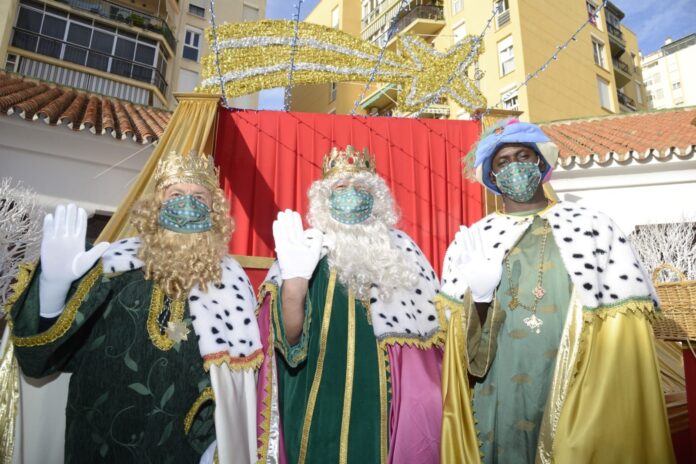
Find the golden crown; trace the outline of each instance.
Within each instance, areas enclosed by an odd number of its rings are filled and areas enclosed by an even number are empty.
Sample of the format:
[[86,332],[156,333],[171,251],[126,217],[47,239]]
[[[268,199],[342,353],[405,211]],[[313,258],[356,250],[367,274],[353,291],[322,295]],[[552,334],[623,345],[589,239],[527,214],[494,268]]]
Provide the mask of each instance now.
[[348,145],[344,151],[339,151],[337,147],[332,148],[330,153],[324,156],[322,170],[324,179],[340,173],[348,172],[355,173],[363,171],[374,173],[376,172],[374,159],[365,147],[362,152],[355,150],[354,146]]
[[167,188],[172,185],[182,183],[192,183],[204,186],[212,191],[219,187],[219,182],[218,177],[219,169],[215,167],[213,158],[210,155],[198,154],[195,150],[186,155],[173,151],[166,155],[159,161],[155,171],[155,182],[157,190],[162,190]]

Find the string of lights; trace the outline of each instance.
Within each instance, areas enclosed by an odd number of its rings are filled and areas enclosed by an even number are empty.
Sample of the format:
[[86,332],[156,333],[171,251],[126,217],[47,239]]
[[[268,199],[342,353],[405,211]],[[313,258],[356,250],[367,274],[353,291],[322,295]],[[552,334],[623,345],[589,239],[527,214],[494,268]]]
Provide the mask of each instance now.
[[298,0],[298,4],[294,4],[295,12],[293,17],[294,25],[294,35],[291,48],[288,75],[288,84],[285,89],[284,96],[284,111],[289,111],[291,103],[291,95],[293,84],[293,74],[295,70],[295,55],[297,47],[297,43],[299,34],[299,23],[301,6],[304,0]]
[[352,109],[351,115],[355,115],[360,102],[364,99],[366,93],[372,83],[373,83],[381,65],[386,47],[395,32],[398,20],[403,10],[410,2],[409,0],[401,0],[398,11],[396,13],[392,18],[389,28],[387,31],[386,39],[378,57],[378,59],[370,74],[369,78],[364,87],[360,95],[356,100]]
[[[474,40],[470,52],[466,57],[449,77],[445,85],[441,86],[439,89],[419,111],[412,116],[415,118],[419,118],[432,102],[437,101],[441,98],[457,76],[464,70],[466,70],[478,53],[483,38],[490,27],[501,6],[499,3],[496,3],[492,11],[491,15],[488,19],[482,31]],[[477,81],[479,76],[474,76]]]
[[219,83],[222,99],[222,105],[227,109],[231,109],[227,102],[225,91],[225,85],[222,76],[220,52],[217,35],[217,29],[215,11],[215,0],[210,0],[209,9],[211,16],[210,20],[213,39],[212,47],[215,55],[215,64],[217,72],[217,79]]
[[[557,46],[555,51],[538,69],[531,73],[527,74],[526,78],[523,82],[513,89],[506,93],[516,92],[527,85],[531,80],[537,77],[541,73],[547,69],[552,62],[557,60],[560,52],[568,47],[571,42],[575,42],[579,33],[588,25],[596,21],[596,18],[600,11],[606,7],[608,0],[603,0],[602,4],[595,8],[592,13],[588,15],[588,19],[570,36],[570,38],[560,45]],[[482,120],[485,117],[494,109],[498,107],[504,102],[504,98],[501,98],[496,104],[488,107],[483,113],[476,115],[476,119]]]

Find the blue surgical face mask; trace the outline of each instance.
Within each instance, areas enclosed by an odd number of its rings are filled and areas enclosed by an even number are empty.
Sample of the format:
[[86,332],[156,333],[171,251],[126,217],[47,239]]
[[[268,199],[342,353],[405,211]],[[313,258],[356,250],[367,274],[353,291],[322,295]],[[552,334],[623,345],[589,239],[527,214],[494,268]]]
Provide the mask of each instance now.
[[162,228],[181,233],[195,233],[208,231],[212,229],[212,222],[210,212],[210,208],[204,203],[191,195],[180,196],[174,197],[162,203],[159,216],[159,223]]
[[538,187],[541,180],[541,173],[537,162],[512,162],[495,174],[496,184],[502,193],[517,202],[521,203],[528,202],[534,195]]
[[374,201],[373,197],[368,191],[355,189],[353,186],[348,187],[332,191],[329,199],[330,205],[330,213],[332,218],[340,223],[349,225],[361,223],[368,219],[371,215]]

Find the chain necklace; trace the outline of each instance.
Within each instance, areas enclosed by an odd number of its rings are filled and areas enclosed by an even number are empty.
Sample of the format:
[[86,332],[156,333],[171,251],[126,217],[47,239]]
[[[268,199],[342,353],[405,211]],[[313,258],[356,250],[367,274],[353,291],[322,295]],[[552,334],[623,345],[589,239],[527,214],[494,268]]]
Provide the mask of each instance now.
[[524,318],[523,321],[531,330],[538,334],[540,333],[540,328],[544,322],[536,315],[538,303],[542,299],[546,292],[543,286],[544,260],[545,251],[549,229],[548,222],[544,222],[542,241],[539,256],[539,266],[535,288],[531,291],[534,298],[532,305],[525,305],[519,299],[519,287],[513,286],[511,266],[509,256],[505,261],[505,266],[510,290],[510,294],[512,298],[508,305],[509,309],[512,310],[521,307],[531,312],[531,316]]

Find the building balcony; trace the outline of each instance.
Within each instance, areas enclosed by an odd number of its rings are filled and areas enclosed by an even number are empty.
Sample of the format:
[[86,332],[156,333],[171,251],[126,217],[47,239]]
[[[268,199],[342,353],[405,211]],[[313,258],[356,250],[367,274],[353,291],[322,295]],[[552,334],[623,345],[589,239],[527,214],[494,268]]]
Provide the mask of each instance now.
[[395,35],[407,31],[416,34],[433,34],[439,31],[445,26],[444,15],[444,9],[440,1],[432,4],[411,6],[402,13],[395,26]]
[[629,111],[633,112],[637,111],[637,107],[634,100],[626,95],[620,92],[617,92],[618,100],[621,106],[625,108]]
[[[386,45],[392,47],[398,34],[409,33],[424,36],[433,36],[445,26],[443,1],[439,0],[414,0],[403,11],[399,12],[400,1],[393,3],[390,8],[385,9],[381,6],[371,11],[363,20],[363,29],[360,36],[365,40],[370,40],[376,43],[381,47]],[[389,27],[396,15],[400,14],[395,20],[394,31],[388,45],[386,40],[389,32]]]
[[631,81],[632,77],[629,66],[618,58],[613,58],[612,62],[613,62],[614,73],[617,87],[622,88]]
[[381,114],[386,109],[392,107],[396,104],[397,94],[397,89],[395,84],[388,84],[379,88],[375,91],[365,97],[359,104],[368,114]]
[[622,32],[619,27],[617,27],[607,22],[607,30],[610,44],[610,48],[612,57],[617,57],[624,53],[626,49],[626,43]]
[[156,16],[140,11],[106,0],[55,0],[61,3],[68,5],[74,8],[89,12],[98,16],[153,32],[162,35],[170,47],[172,51],[176,51],[176,40],[171,30],[165,20]]
[[21,57],[16,69],[19,73],[54,82],[58,84],[91,91],[143,104],[152,104],[151,97],[143,84],[152,86],[158,90],[162,101],[166,99],[168,85],[164,77],[158,69],[138,61],[124,58],[34,32],[14,26],[14,32],[9,52]]

